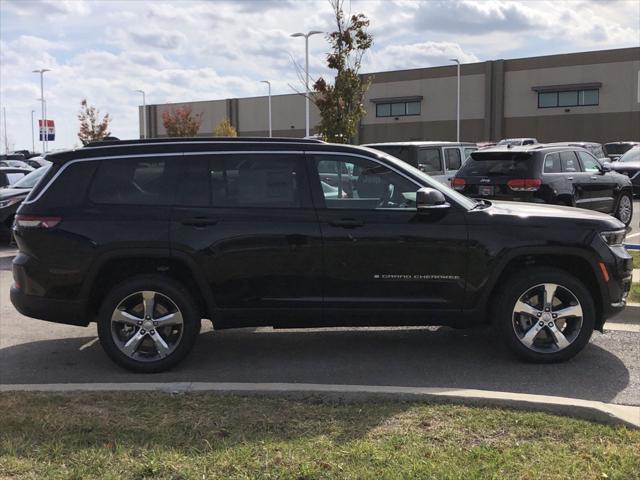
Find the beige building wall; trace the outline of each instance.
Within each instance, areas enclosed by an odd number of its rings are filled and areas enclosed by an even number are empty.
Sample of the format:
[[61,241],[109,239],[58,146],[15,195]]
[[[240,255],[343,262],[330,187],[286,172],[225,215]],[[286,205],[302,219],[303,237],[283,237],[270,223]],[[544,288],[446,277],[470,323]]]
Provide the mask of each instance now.
[[[640,111],[640,103],[638,103],[638,77],[640,69],[640,59],[633,61],[573,66],[515,71],[506,71],[505,76],[505,104],[504,111],[505,117],[520,117],[544,115],[566,115],[565,108],[575,115],[585,114]],[[592,82],[602,82],[599,97],[599,106],[589,106],[546,108],[542,109],[538,108],[537,94],[531,87],[538,86],[575,84]]]
[[[398,123],[430,122],[456,119],[456,102],[457,76],[372,84],[365,98],[365,106],[367,113],[362,121],[363,125]],[[484,118],[484,75],[461,75],[461,116],[463,120]],[[394,117],[376,117],[376,109],[372,99],[403,97],[407,96],[422,96],[421,109],[421,114],[416,116]]]
[[[278,131],[278,136],[287,136],[301,133],[304,137],[305,127],[305,96],[293,93],[295,94],[277,95],[272,96],[272,127],[274,134]],[[268,96],[263,97],[238,98],[238,133],[246,136],[252,135],[263,136],[268,134]],[[320,120],[319,112],[314,104],[310,101],[310,125],[311,133]]]

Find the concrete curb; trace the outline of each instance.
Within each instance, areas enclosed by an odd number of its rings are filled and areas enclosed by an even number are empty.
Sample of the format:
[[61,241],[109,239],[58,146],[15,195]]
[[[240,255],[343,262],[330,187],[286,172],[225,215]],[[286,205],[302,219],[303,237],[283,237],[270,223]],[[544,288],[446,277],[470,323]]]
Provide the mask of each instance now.
[[588,400],[551,396],[467,389],[356,385],[312,384],[296,383],[237,383],[180,382],[176,383],[79,383],[57,384],[12,384],[0,385],[0,392],[119,392],[152,391],[171,393],[210,392],[258,395],[282,395],[298,397],[313,395],[320,395],[343,399],[386,398],[458,403],[480,406],[504,406],[519,409],[529,409],[565,415],[613,425],[623,425],[634,428],[640,428],[640,407],[620,405]]

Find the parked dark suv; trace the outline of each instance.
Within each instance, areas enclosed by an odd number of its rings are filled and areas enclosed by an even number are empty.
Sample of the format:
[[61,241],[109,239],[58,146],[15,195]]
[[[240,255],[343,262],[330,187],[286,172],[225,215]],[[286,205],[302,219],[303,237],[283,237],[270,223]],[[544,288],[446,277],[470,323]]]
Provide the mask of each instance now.
[[627,226],[631,222],[633,210],[632,185],[628,177],[613,171],[609,163],[601,163],[592,155],[584,149],[576,147],[535,145],[520,147],[487,149],[473,153],[470,158],[458,172],[452,182],[452,187],[469,197],[566,205],[594,210],[614,215]]
[[[586,346],[594,329],[602,330],[605,319],[624,308],[631,280],[632,262],[622,245],[624,225],[609,215],[566,207],[472,200],[439,183],[414,167],[376,150],[307,140],[238,138],[234,139],[164,139],[106,142],[47,156],[54,164],[17,211],[14,233],[20,251],[13,262],[12,302],[21,313],[39,319],[85,326],[95,320],[103,348],[116,363],[135,371],[154,372],[172,367],[192,349],[203,319],[210,319],[216,329],[251,326],[302,327],[361,325],[443,325],[466,327],[493,322],[507,345],[524,359],[540,362],[564,361]],[[318,168],[349,177],[326,190]]]

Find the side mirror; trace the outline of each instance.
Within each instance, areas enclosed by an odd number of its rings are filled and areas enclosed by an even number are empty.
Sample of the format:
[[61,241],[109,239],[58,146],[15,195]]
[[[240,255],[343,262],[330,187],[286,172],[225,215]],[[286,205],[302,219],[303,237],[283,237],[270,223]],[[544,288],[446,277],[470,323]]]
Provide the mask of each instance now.
[[446,199],[440,191],[432,188],[424,187],[418,190],[416,194],[416,207],[419,212],[427,212],[437,210],[441,211],[450,208],[450,204],[446,202]]
[[612,171],[612,167],[610,163],[608,162],[606,162],[602,164],[602,167],[601,172],[604,173],[610,172]]

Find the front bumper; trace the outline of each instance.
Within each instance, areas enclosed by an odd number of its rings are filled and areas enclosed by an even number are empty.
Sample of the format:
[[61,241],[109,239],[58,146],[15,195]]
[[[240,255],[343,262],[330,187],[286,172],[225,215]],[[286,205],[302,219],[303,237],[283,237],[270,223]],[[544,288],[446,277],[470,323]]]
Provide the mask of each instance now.
[[606,247],[609,255],[603,256],[602,260],[609,276],[609,280],[605,282],[603,293],[603,314],[602,323],[608,318],[622,311],[626,306],[627,298],[631,288],[633,265],[633,260],[624,247],[620,246]]

